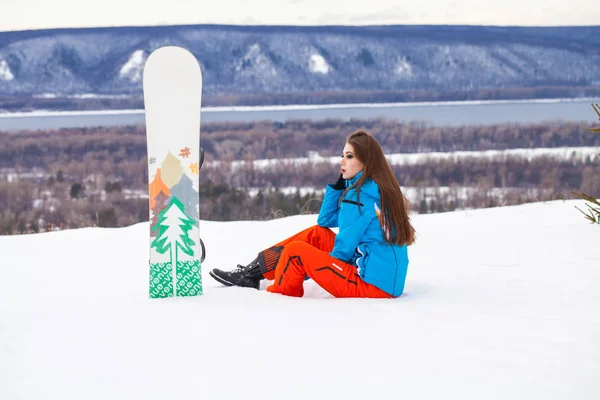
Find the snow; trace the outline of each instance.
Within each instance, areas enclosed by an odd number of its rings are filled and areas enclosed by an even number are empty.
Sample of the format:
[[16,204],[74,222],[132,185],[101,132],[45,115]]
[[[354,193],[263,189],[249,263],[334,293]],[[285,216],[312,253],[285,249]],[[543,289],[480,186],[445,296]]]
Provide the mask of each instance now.
[[391,154],[389,157],[391,165],[419,164],[431,160],[449,160],[456,162],[470,158],[489,160],[505,160],[512,157],[524,159],[531,161],[537,158],[546,157],[561,161],[575,160],[584,161],[588,160],[593,161],[600,152],[599,147],[587,146],[581,147],[536,148],[523,148],[500,150],[468,151],[417,153],[409,154]]
[[254,43],[248,47],[246,52],[236,67],[236,71],[241,71],[246,68],[253,63],[257,64],[261,62],[266,62],[265,58],[262,54],[260,44]]
[[[299,192],[300,196],[304,196],[308,194],[320,194],[324,192],[324,190],[322,187],[318,188],[312,187],[305,187],[288,186],[284,187],[280,187],[278,188],[280,192],[286,195],[293,195],[297,192]],[[249,196],[253,197],[257,196],[259,191],[262,191],[264,195],[270,188],[258,187],[249,187],[248,192]]]
[[122,78],[128,79],[132,82],[137,82],[141,81],[142,77],[143,69],[145,63],[146,57],[144,50],[135,50],[131,55],[126,63],[122,66],[118,75]]
[[411,76],[412,74],[412,65],[410,64],[405,60],[401,60],[398,64],[396,70],[396,71],[398,75],[402,75]]
[[41,171],[36,168],[30,171],[22,172],[17,172],[11,169],[2,168],[0,171],[0,177],[6,179],[8,183],[17,182],[23,180],[39,180],[47,178],[51,175],[47,172]]
[[83,93],[81,94],[76,94],[72,95],[64,96],[65,98],[86,99],[126,99],[131,97],[133,96],[127,95],[111,95],[113,94],[107,95],[103,94],[87,93]]
[[316,215],[303,215],[269,221],[201,222],[201,234],[208,252],[203,268],[204,296],[190,298],[148,299],[148,223],[117,229],[90,228],[22,236],[0,236],[0,274],[3,284],[0,294],[0,399],[174,399],[180,396],[213,399],[399,398],[422,399],[596,399],[600,391],[600,349],[597,342],[600,335],[600,267],[600,227],[588,223],[574,206],[583,207],[583,201],[572,200],[479,210],[412,216],[419,240],[408,250],[411,262],[404,295],[396,300],[334,299],[309,280],[302,300],[273,294],[260,290],[222,287],[208,276],[210,268],[229,268],[252,259],[257,251],[316,222]]
[[277,69],[273,67],[273,64],[269,57],[264,53],[259,43],[254,43],[249,45],[243,57],[241,58],[236,66],[236,71],[245,74],[254,75],[264,80],[264,76],[269,75],[273,76],[277,74]]
[[41,98],[50,99],[57,98],[58,96],[57,94],[51,93],[43,93],[38,95],[34,95],[31,97],[36,98]]
[[[534,199],[540,199],[543,195],[550,196],[555,192],[552,188],[541,189],[539,188],[507,187],[495,187],[487,189],[483,189],[477,186],[457,186],[424,186],[419,187],[413,186],[401,186],[402,191],[409,201],[414,204],[422,200],[439,200],[446,197],[449,202],[451,199],[464,201],[474,197],[481,196],[482,191],[491,199],[495,200],[496,204],[503,205],[502,201],[507,201],[512,195],[513,199],[519,196]],[[319,195],[324,193],[325,189],[322,187],[304,186],[306,187],[286,186],[277,188],[282,193],[286,195],[295,195],[297,191],[300,196],[311,195]],[[247,189],[249,196],[256,197],[260,191],[265,194],[270,190],[275,188],[251,187]],[[136,196],[129,196],[139,198],[148,198],[147,194],[140,193]]]
[[[449,160],[455,162],[468,159],[491,160],[501,161],[511,157],[524,159],[531,161],[536,158],[547,157],[559,161],[594,161],[600,152],[599,147],[589,146],[579,147],[537,148],[523,148],[500,150],[470,151],[440,152],[405,153],[395,153],[386,155],[391,165],[423,164],[432,161],[440,161]],[[282,165],[300,166],[308,164],[326,163],[339,164],[340,156],[322,157],[312,151],[309,157],[276,159],[261,159],[252,161],[254,168],[263,169],[271,167],[278,167]],[[244,167],[247,161],[235,161],[231,163],[233,170]],[[205,164],[215,166],[219,165],[221,161],[212,161]]]
[[14,79],[14,76],[8,64],[5,59],[0,59],[0,80],[6,81],[10,81]]
[[313,73],[328,74],[330,70],[330,66],[322,55],[318,54],[312,54],[309,59],[309,71]]

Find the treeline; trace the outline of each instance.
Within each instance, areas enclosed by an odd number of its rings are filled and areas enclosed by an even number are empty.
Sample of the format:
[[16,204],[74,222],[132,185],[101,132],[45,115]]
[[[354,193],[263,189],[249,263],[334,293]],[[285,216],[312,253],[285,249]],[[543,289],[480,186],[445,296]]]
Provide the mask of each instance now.
[[[432,127],[415,124],[400,124],[395,121],[376,119],[343,121],[338,120],[271,122],[243,123],[210,123],[202,126],[201,138],[207,161],[221,160],[225,161],[295,157],[305,157],[310,151],[316,151],[323,156],[331,156],[339,154],[349,133],[357,129],[367,129],[373,133],[387,153],[407,153],[497,150],[517,148],[596,146],[595,138],[587,132],[591,126],[586,123],[570,123],[449,127]],[[56,131],[23,132],[12,134],[0,132],[0,168],[21,168],[29,170],[36,168],[56,173],[59,169],[83,176],[99,171],[107,175],[119,175],[126,185],[139,187],[145,181],[147,150],[144,126],[65,129]]]
[[[480,150],[520,148],[595,146],[597,138],[588,132],[590,125],[582,123],[545,124],[442,128],[413,124],[402,124],[380,119],[365,121],[305,121],[207,124],[202,126],[202,145],[206,152],[205,164],[200,173],[200,215],[202,220],[261,220],[318,211],[321,203],[320,190],[338,177],[340,167],[329,162],[308,161],[301,165],[278,161],[266,167],[256,167],[252,160],[305,157],[313,150],[324,156],[338,155],[348,134],[358,128],[372,131],[388,153],[414,153],[436,151]],[[146,140],[143,126],[61,130],[40,132],[0,133],[0,235],[90,226],[125,226],[148,220],[148,188]],[[519,157],[488,159],[473,157],[454,160],[421,159],[418,164],[394,165],[393,169],[403,188],[410,193],[411,207],[415,212],[426,213],[468,208],[477,208],[574,197],[572,191],[600,195],[600,180],[597,176],[598,161],[576,158],[561,161],[550,157],[537,157],[530,160]],[[316,188],[315,192],[281,192],[285,188]]]
[[[498,188],[526,188],[547,189],[557,193],[567,193],[573,190],[600,194],[600,181],[597,177],[599,161],[583,160],[559,161],[549,157],[541,157],[529,160],[518,157],[508,157],[497,161],[472,157],[456,161],[446,160],[423,160],[422,164],[392,165],[393,170],[401,185],[405,187],[437,187],[441,186],[480,187],[485,189]],[[329,183],[334,182],[339,173],[339,166],[324,162],[318,163],[308,163],[298,166],[282,162],[278,162],[268,167],[257,168],[250,162],[239,168],[234,168],[230,165],[206,165],[202,170],[202,178],[236,187],[265,188],[276,187],[306,187],[323,188]]]
[[[203,106],[250,106],[334,104],[423,102],[481,100],[511,100],[596,97],[600,96],[600,88],[593,86],[539,86],[532,87],[496,88],[472,90],[415,90],[393,91],[360,91],[273,93],[247,94],[225,94],[211,95],[207,94],[203,96]],[[19,112],[35,110],[70,111],[140,109],[144,108],[142,95],[100,95],[96,97],[56,97],[0,96],[0,109],[9,112]]]
[[[82,183],[70,181],[60,173],[41,182],[27,181],[6,182],[0,180],[0,235],[6,235],[88,227],[121,227],[149,220],[147,194],[142,191],[135,193],[122,188],[118,182],[89,180]],[[200,216],[202,220],[224,221],[241,220],[265,220],[294,215],[318,213],[322,202],[322,192],[316,190],[302,194],[299,189],[287,194],[277,187],[263,188],[252,194],[250,189],[234,187],[225,183],[216,183],[204,178],[199,190],[200,206]],[[502,206],[569,198],[568,194],[551,189],[511,188],[501,190],[484,185],[467,189],[453,184],[450,188],[431,187],[403,188],[409,198],[411,211],[419,213],[432,213],[468,209]]]
[[148,201],[140,198],[127,198],[119,189],[109,192],[91,190],[91,185],[70,182],[52,177],[44,185],[31,181],[22,181],[12,182],[0,181],[0,235],[7,235],[19,233],[31,233],[96,226],[114,227],[121,226],[126,226],[139,222],[148,220]]
[[[493,161],[474,158],[456,162],[427,160],[424,164],[392,166],[415,212],[424,213],[449,211],[457,209],[489,207],[558,199],[576,198],[570,192],[600,193],[600,180],[597,176],[597,165],[589,161],[559,161],[543,157],[529,161],[518,157]],[[111,177],[99,171],[84,177],[59,170],[57,173],[36,175],[14,174],[10,180],[0,180],[0,233],[34,232],[56,228],[73,228],[89,226],[116,227],[148,220],[147,185],[136,191],[124,185],[118,175]],[[255,168],[252,163],[236,168],[231,163],[207,164],[201,170],[199,192],[201,218],[205,220],[227,221],[232,220],[261,220],[305,213],[319,212],[323,188],[337,178],[339,171],[337,165],[321,162],[300,167],[278,162],[266,168]],[[76,170],[86,171],[92,169],[83,162],[70,164]],[[297,189],[286,195],[282,188],[315,188],[303,194]]]
[[[61,172],[56,176],[52,176],[41,182],[19,180],[15,182],[0,181],[0,235],[6,235],[88,227],[121,227],[149,220],[149,205],[147,196],[140,193],[133,193],[123,189],[118,182],[107,181],[102,185],[89,180],[82,183],[70,181]],[[322,194],[316,193],[300,194],[300,190],[290,194],[285,194],[277,188],[263,190],[251,196],[248,190],[236,188],[220,183],[205,180],[200,186],[200,215],[202,220],[228,221],[233,220],[267,220],[286,216],[318,212],[322,199]]]

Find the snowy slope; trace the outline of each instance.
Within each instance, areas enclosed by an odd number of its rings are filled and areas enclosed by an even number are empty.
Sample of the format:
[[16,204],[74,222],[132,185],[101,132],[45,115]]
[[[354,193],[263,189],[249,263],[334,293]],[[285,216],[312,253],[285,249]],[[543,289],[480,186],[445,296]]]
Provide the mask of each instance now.
[[224,399],[372,399],[597,399],[600,395],[600,289],[600,227],[587,223],[574,207],[583,201],[563,201],[412,217],[419,236],[409,253],[411,260],[405,295],[395,300],[333,299],[309,281],[305,298],[295,299],[256,290],[221,287],[207,275],[211,267],[229,267],[252,258],[257,250],[316,222],[315,214],[262,222],[201,222],[201,232],[209,253],[203,268],[205,295],[195,298],[148,300],[147,223],[119,229],[87,229],[0,238],[0,399],[164,399],[189,398]]

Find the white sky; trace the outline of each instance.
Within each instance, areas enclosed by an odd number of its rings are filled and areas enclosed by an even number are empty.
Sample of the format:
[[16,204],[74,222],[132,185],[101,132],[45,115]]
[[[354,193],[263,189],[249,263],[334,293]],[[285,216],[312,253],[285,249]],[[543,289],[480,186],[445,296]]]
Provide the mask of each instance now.
[[577,25],[600,25],[600,6],[594,0],[507,0],[490,2],[478,0],[417,0],[210,0],[170,0],[166,2],[145,0],[106,0],[91,3],[79,0],[1,0],[0,13],[0,31],[47,28],[140,25],[195,24],[292,25],[356,25],[379,24],[442,24],[542,26]]

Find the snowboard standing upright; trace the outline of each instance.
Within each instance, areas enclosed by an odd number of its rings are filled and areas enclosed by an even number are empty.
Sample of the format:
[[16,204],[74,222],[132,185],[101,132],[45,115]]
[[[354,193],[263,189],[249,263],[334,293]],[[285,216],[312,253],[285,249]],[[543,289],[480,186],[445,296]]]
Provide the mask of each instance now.
[[152,299],[177,296],[196,296],[202,294],[201,264],[204,256],[204,250],[199,233],[199,171],[202,164],[203,156],[200,146],[200,115],[202,88],[202,77],[198,61],[191,53],[181,47],[167,46],[158,49],[151,53],[146,62],[143,73],[143,88],[147,139],[150,225],[150,280],[149,294]]

